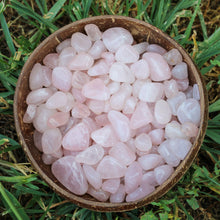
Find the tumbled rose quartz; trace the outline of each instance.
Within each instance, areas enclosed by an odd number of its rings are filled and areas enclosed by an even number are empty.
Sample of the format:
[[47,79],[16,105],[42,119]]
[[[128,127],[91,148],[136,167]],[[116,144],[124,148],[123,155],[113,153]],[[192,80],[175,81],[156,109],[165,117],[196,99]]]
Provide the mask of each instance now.
[[149,66],[147,62],[143,59],[141,59],[131,65],[130,67],[131,71],[135,76],[138,79],[147,79],[149,77],[150,73]]
[[155,178],[158,184],[160,185],[167,180],[174,171],[173,167],[169,165],[163,165],[161,166],[160,166],[154,169],[154,172]]
[[127,30],[121,27],[112,27],[114,28],[110,28],[105,31],[104,32],[102,36],[103,41],[107,49],[111,52],[116,52],[119,48],[122,45],[126,44],[131,45],[133,42],[133,38],[130,32]]
[[59,149],[51,154],[53,157],[60,158],[64,155],[62,147],[59,148]]
[[72,192],[77,195],[82,195],[86,193],[88,189],[88,184],[84,173],[82,168],[80,164],[76,162],[73,156],[66,156],[59,159],[53,163],[51,169],[53,174],[57,179],[59,182],[63,184],[66,188]]
[[52,71],[49,67],[45,66],[42,66],[43,83],[43,86],[48,87],[50,87],[52,83]]
[[49,116],[48,123],[48,127],[53,128],[59,127],[65,125],[68,121],[70,117],[70,114],[66,112],[57,112],[54,114],[50,117]]
[[72,151],[64,149],[63,148],[63,152],[64,156],[73,156],[75,159],[76,155],[77,155],[82,151]]
[[132,93],[134,97],[138,97],[139,95],[139,94],[141,87],[147,82],[144,80],[136,80],[133,84]]
[[193,87],[191,86],[189,86],[185,92],[184,90],[184,95],[185,93],[187,100],[189,98],[193,98]]
[[59,44],[58,45],[56,48],[56,52],[59,53],[65,48],[68,47],[72,46],[71,45],[71,39],[69,38],[63,41]]
[[26,123],[31,123],[33,120],[35,116],[37,106],[35,105],[28,105],[27,109],[23,117],[23,122]]
[[124,63],[133,63],[137,62],[139,58],[139,54],[135,49],[134,47],[133,49],[133,46],[125,44],[121,46],[120,46],[118,50],[116,51],[115,56],[116,61]]
[[164,55],[167,51],[162,47],[157,44],[149,44],[147,47],[147,52],[152,52],[160,54],[160,55]]
[[89,37],[86,35],[82,33],[78,32],[77,32],[73,34],[71,38],[71,45],[78,53],[81,52],[87,52],[90,48],[92,44],[92,43]]
[[186,122],[191,122],[197,125],[199,125],[200,121],[200,106],[198,101],[194,99],[187,99],[178,107],[177,111],[177,115],[178,119],[182,124]]
[[72,90],[71,91],[73,96],[75,100],[81,103],[84,103],[86,101],[86,97],[81,93],[83,92],[79,89],[72,88]]
[[135,135],[137,136],[143,133],[149,133],[152,129],[152,128],[151,124],[148,124],[135,130]]
[[64,135],[72,128],[72,127],[78,123],[79,123],[79,119],[78,119],[71,117],[70,117],[67,123],[59,128],[63,136]]
[[101,160],[104,155],[104,151],[102,147],[100,145],[94,144],[96,145],[93,145],[81,152],[75,157],[76,162],[81,163],[87,164],[89,165],[93,165],[97,163]]
[[102,185],[102,180],[99,173],[91,166],[86,164],[83,164],[83,170],[87,179],[88,183],[96,189],[100,189]]
[[42,144],[43,152],[47,154],[51,154],[56,151],[61,147],[62,135],[59,129],[57,128],[53,128],[45,131],[42,136]]
[[69,63],[73,58],[76,54],[76,52],[74,48],[72,47],[66,47],[68,48],[64,48],[61,52],[59,56],[58,65],[60,66],[64,66],[64,67],[68,65]]
[[178,87],[179,91],[186,91],[187,90],[189,86],[189,81],[187,77],[186,79],[182,80],[176,80]]
[[56,92],[48,99],[46,103],[46,107],[49,109],[53,109],[60,108],[66,105],[67,103],[67,97],[65,93],[63,92],[58,92],[60,91]]
[[185,122],[184,124],[183,122],[181,129],[184,134],[188,137],[196,137],[198,133],[198,127],[194,124],[191,122]]
[[104,181],[102,185],[102,189],[107,192],[110,192],[112,194],[116,193],[119,187],[120,183],[120,179],[118,178],[114,179],[111,179]]
[[164,85],[162,83],[146,82],[141,87],[139,92],[139,96],[138,96],[141,101],[148,102],[155,102],[161,99],[164,93]]
[[29,106],[30,104],[34,105],[38,105],[43,103],[52,95],[52,91],[48,88],[42,88],[38,89],[31,91],[28,95],[26,99],[26,102]]
[[147,134],[143,133],[141,134],[135,138],[135,145],[137,149],[141,151],[150,152],[150,151],[152,147],[152,142],[150,136]]
[[122,142],[126,142],[130,138],[130,134],[129,119],[123,114],[118,111],[112,110],[108,112],[108,118],[115,132],[118,137]]
[[89,147],[89,130],[87,126],[83,123],[79,123],[73,127],[67,132],[63,138],[62,142],[62,146],[66,149],[68,150],[77,151],[84,150]]
[[160,155],[156,154],[147,154],[149,155],[144,155],[140,157],[139,156],[138,162],[144,170],[150,170],[155,168],[161,163],[162,159],[162,157]]
[[193,87],[193,98],[199,101],[200,99],[200,97],[199,88],[197,84],[194,84]]
[[44,164],[49,165],[50,165],[55,162],[58,158],[55,157],[50,154],[47,154],[43,153],[42,156],[42,160]]
[[60,90],[64,92],[68,92],[69,91],[71,87],[72,73],[65,67],[57,67],[53,69],[52,76],[52,82],[55,87]]
[[85,118],[83,118],[82,121],[86,126],[87,124],[87,126],[89,130],[90,135],[94,130],[97,130],[98,126],[96,125],[95,120],[89,117]]
[[150,70],[150,75],[152,80],[155,81],[160,81],[169,79],[171,76],[171,72],[169,66],[163,57],[159,54],[151,52],[147,52],[143,54],[143,59],[144,59],[148,62]]
[[92,99],[103,101],[104,100],[108,100],[110,96],[109,89],[105,86],[103,81],[102,80],[97,78],[98,79],[94,79],[83,86],[82,90],[82,94],[86,97]]
[[182,62],[182,56],[178,50],[174,48],[174,49],[169,50],[168,52],[163,55],[164,59],[166,60],[169,65],[174,65],[178,64]]
[[164,84],[164,91],[167,98],[171,98],[175,96],[178,92],[178,86],[176,81],[172,79],[167,81],[164,81],[163,86]]
[[172,121],[166,125],[165,130],[165,136],[167,139],[170,138],[187,138],[183,131],[182,131],[180,123],[179,123],[176,121]]
[[174,78],[182,80],[187,78],[188,77],[188,73],[187,64],[184,62],[180,62],[180,63],[173,67],[171,73],[172,71],[172,75]]
[[102,179],[110,179],[119,178],[124,176],[126,171],[126,166],[121,163],[121,162],[114,158],[110,156],[105,156],[98,165],[96,170],[100,173]]
[[93,24],[86,24],[84,28],[86,33],[92,42],[93,41],[100,40],[102,36],[102,33],[97,25]]
[[93,187],[89,186],[87,193],[92,196],[98,200],[102,202],[106,202],[109,198],[110,194],[109,192],[106,192],[100,188],[101,189],[94,189]]
[[101,59],[102,57],[109,66],[110,66],[114,63],[115,59],[114,53],[108,52],[103,52],[101,55]]
[[41,64],[37,63],[33,66],[33,67],[30,74],[29,81],[29,86],[31,90],[33,90],[41,88],[43,85],[43,77],[42,68]]
[[109,91],[111,95],[119,91],[120,87],[120,83],[118,82],[113,81],[111,82],[106,86],[109,88]]
[[158,184],[155,177],[154,171],[148,171],[150,172],[145,172],[147,173],[143,174],[141,183],[144,184],[148,184],[153,186],[157,186]]
[[102,113],[104,114],[98,115],[95,117],[95,121],[97,125],[97,126],[101,127],[106,125],[110,123],[109,122],[108,117],[106,113]]
[[94,43],[88,52],[88,54],[90,54],[91,55],[94,60],[95,58],[95,60],[100,58],[102,54],[106,51],[106,48],[102,40],[98,40],[94,42]]
[[135,161],[136,157],[135,153],[134,152],[130,150],[130,148],[126,146],[127,145],[121,142],[119,142],[116,144],[110,149],[109,154],[111,156],[115,158],[123,164],[125,165],[129,165],[133,162]]
[[125,189],[126,193],[130,193],[134,191],[134,190],[138,188],[138,187],[141,183],[142,179],[142,169],[139,163],[135,161],[127,168],[124,179],[125,185]]
[[68,66],[69,69],[72,70],[87,70],[92,67],[92,66],[94,62],[94,61],[93,57],[89,54],[85,52],[81,52],[79,53],[73,57],[73,58],[70,62]]
[[84,85],[85,84],[89,82],[90,81],[90,77],[84,72],[80,71],[75,71],[73,72],[72,81],[72,87],[74,88],[81,89]]
[[124,201],[125,196],[126,192],[125,194],[125,188],[123,184],[120,184],[118,190],[117,189],[116,193],[110,195],[110,202],[113,203],[120,203]]
[[88,75],[91,76],[96,76],[108,74],[110,66],[109,68],[109,66],[105,61],[104,59],[101,59],[95,63],[88,71]]
[[127,65],[123,63],[119,62],[115,62],[110,68],[109,72],[109,76],[111,80],[118,82],[122,82],[133,83],[135,81],[135,77]]
[[150,44],[146,42],[142,42],[134,45],[133,44],[133,48],[140,54],[144,53],[145,51],[146,53],[147,47],[147,46]]
[[54,69],[57,65],[58,67],[58,63],[59,55],[56,53],[51,53],[47,55],[46,55],[44,59],[43,60],[43,64],[51,69]]
[[130,96],[131,97],[127,98],[124,104],[123,109],[123,113],[126,114],[132,114],[134,112],[138,99],[136,97]]
[[148,103],[140,102],[137,105],[135,110],[130,120],[130,125],[132,129],[136,129],[144,126],[151,122],[153,120],[153,116],[149,107],[147,104]]
[[161,144],[164,139],[164,130],[162,129],[153,129],[155,130],[151,130],[148,135],[150,136],[151,140],[153,145],[157,145]]
[[72,117],[77,118],[85,118],[89,116],[90,115],[90,111],[87,105],[83,104],[79,102],[75,102],[74,106],[71,111],[71,113]]
[[98,115],[102,113],[103,111],[104,113],[105,105],[105,101],[93,100],[88,100],[86,103],[86,104],[90,110],[94,113]]
[[39,151],[42,152],[43,152],[42,143],[42,133],[41,133],[36,130],[35,129],[33,136],[34,144]]
[[73,107],[75,102],[74,103],[74,98],[72,94],[68,92],[66,94],[67,100],[66,105],[58,108],[59,111],[65,112],[69,112]]

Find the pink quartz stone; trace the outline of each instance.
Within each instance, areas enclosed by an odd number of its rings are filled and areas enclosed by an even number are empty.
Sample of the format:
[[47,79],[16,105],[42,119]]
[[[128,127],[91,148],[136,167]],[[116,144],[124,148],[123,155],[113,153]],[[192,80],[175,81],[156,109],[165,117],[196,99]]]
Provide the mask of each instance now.
[[73,88],[72,87],[72,91],[71,91],[73,96],[75,100],[81,103],[84,103],[86,101],[86,97],[82,94],[81,90]]
[[98,165],[96,170],[100,173],[102,179],[110,179],[119,178],[124,176],[126,171],[126,166],[124,165],[116,159],[110,156],[105,156]]
[[50,154],[47,154],[43,153],[42,156],[42,160],[44,164],[49,165],[50,165],[55,162],[58,158],[55,157]]
[[104,75],[108,73],[109,71],[109,66],[105,61],[104,59],[101,59],[97,61],[88,71],[88,75],[91,76],[95,76]]
[[189,80],[187,77],[186,79],[180,80],[176,80],[178,87],[179,91],[186,91],[188,89],[189,85]]
[[112,110],[108,112],[108,118],[114,130],[120,141],[125,142],[130,139],[130,134],[129,119],[123,114],[118,111]]
[[138,161],[141,166],[144,170],[150,170],[155,168],[160,164],[163,159],[160,155],[156,154],[147,154],[149,155],[145,155],[138,158]]
[[105,31],[102,36],[103,41],[107,49],[111,52],[116,52],[119,48],[122,45],[126,44],[131,45],[133,42],[133,38],[130,32],[127,30],[121,27],[112,27],[114,28],[110,28]]
[[38,89],[31,91],[28,95],[26,99],[26,102],[29,106],[30,104],[34,105],[38,105],[43,103],[52,95],[52,91],[48,88],[42,88]]
[[87,105],[83,104],[79,102],[76,102],[74,105],[74,106],[71,111],[71,113],[72,117],[77,118],[85,118],[89,116],[90,115],[90,111]]
[[92,42],[93,41],[100,40],[102,36],[102,33],[97,25],[93,24],[86,24],[84,28],[86,33]]
[[114,179],[110,179],[103,182],[102,186],[102,190],[105,190],[103,191],[109,192],[113,194],[116,193],[119,187],[120,183],[120,179],[118,178]]
[[62,107],[58,108],[59,111],[65,112],[69,112],[73,107],[75,102],[74,103],[74,98],[72,94],[68,92],[69,93],[66,93],[67,100],[66,104]]
[[33,138],[35,147],[41,152],[43,152],[42,143],[42,133],[41,133],[36,130],[34,130]]
[[185,92],[184,90],[184,95],[185,93],[187,100],[189,98],[193,98],[193,87],[191,86],[189,86]]
[[123,113],[126,114],[132,114],[134,112],[138,99],[136,97],[130,96],[131,97],[127,98],[124,104],[123,109]]
[[109,66],[110,66],[115,62],[115,58],[114,53],[108,52],[103,52],[101,55],[101,59],[102,57]]
[[161,124],[157,122],[155,118],[154,119],[151,123],[154,129],[160,129],[165,128],[166,124]]
[[48,99],[46,103],[46,107],[49,109],[54,109],[64,107],[67,103],[67,97],[65,93],[63,92],[57,91],[59,92],[56,92]]
[[78,119],[71,117],[70,117],[67,123],[67,124],[64,125],[60,127],[60,132],[61,130],[62,135],[65,135],[72,127],[78,123],[79,123],[79,119]]
[[164,91],[167,98],[171,98],[175,96],[178,92],[178,86],[176,81],[172,79],[171,80],[165,81],[164,81],[163,85],[164,83]]
[[195,124],[195,125],[199,125],[200,123],[200,106],[199,102],[195,99],[188,99],[182,102],[182,103],[177,110],[177,115],[178,119],[182,124],[186,122],[191,122]]
[[89,147],[89,130],[87,126],[83,123],[80,123],[76,125],[67,132],[63,138],[62,143],[63,147],[68,150],[75,151],[79,151],[84,150]]
[[155,171],[148,171],[150,172],[146,172],[142,177],[142,183],[140,184],[148,184],[153,186],[157,186],[158,184],[155,177],[154,172]]
[[43,64],[51,69],[53,69],[58,66],[59,55],[56,53],[51,53],[47,55],[46,55],[43,60]]
[[29,123],[33,122],[33,120],[35,116],[37,107],[36,105],[30,105],[32,104],[28,105],[27,109],[24,115],[23,120],[24,123]]
[[136,107],[136,109],[133,114],[130,121],[130,126],[132,129],[136,129],[144,126],[151,122],[153,120],[153,116],[151,112],[149,107],[148,107],[147,103],[141,102],[139,102]]
[[155,129],[151,131],[150,130],[149,135],[150,137],[153,145],[159,145],[163,142],[164,138],[164,129]]
[[164,85],[161,83],[147,82],[141,86],[139,93],[139,96],[138,96],[141,101],[148,102],[155,102],[161,99],[164,93]]
[[102,202],[106,202],[109,198],[110,194],[109,192],[106,192],[101,189],[94,189],[94,188],[90,186],[88,189],[87,193],[92,196],[98,200]]
[[104,147],[110,147],[114,146],[117,142],[118,140],[114,131],[111,125],[106,125],[104,127],[94,131],[91,134],[91,138],[98,144]]
[[43,104],[38,107],[37,108],[35,117],[33,121],[33,124],[35,128],[36,129],[40,132],[42,133],[47,129],[49,128],[47,123],[49,118],[54,114],[56,113],[56,110],[52,109],[47,109],[45,105],[46,104]]
[[81,152],[75,157],[76,162],[81,163],[87,164],[90,165],[94,165],[98,163],[103,157],[104,155],[104,151],[102,147],[100,145],[96,144],[94,145],[93,145]]
[[74,158],[82,151],[72,151],[64,149],[63,150],[64,156],[73,156]]
[[167,99],[167,101],[170,106],[172,113],[172,114],[176,116],[177,114],[177,109],[179,108],[180,104],[186,100],[186,95],[184,93],[180,92],[178,92],[174,97]]
[[61,52],[59,56],[59,60],[58,62],[59,66],[63,66],[64,67],[68,66],[68,65],[72,59],[73,59],[76,54],[76,52],[74,48],[72,47],[66,47],[68,48],[64,48]]
[[54,69],[52,73],[52,82],[55,87],[60,90],[64,92],[68,92],[69,91],[71,87],[72,73],[65,67],[58,67],[54,68]]
[[108,100],[110,96],[109,89],[105,86],[103,81],[102,80],[97,78],[89,82],[83,86],[82,90],[82,94],[86,97],[92,99],[99,100],[101,101]]
[[97,126],[94,120],[95,119],[93,119],[89,117],[85,118],[84,119],[83,117],[82,122],[86,124],[89,130],[89,133],[91,133],[98,128],[97,127]]
[[59,127],[65,125],[68,121],[70,117],[70,114],[66,112],[57,112],[51,116],[48,120],[48,127],[53,128]]
[[133,63],[137,62],[139,58],[139,54],[135,49],[134,47],[133,49],[133,46],[125,44],[121,46],[120,46],[118,50],[116,51],[115,56],[116,61],[124,63]]
[[163,57],[159,54],[151,52],[147,52],[143,54],[143,59],[144,59],[148,62],[150,70],[150,75],[152,80],[155,81],[160,81],[169,79],[171,76],[171,72],[169,67],[167,63]]
[[164,55],[167,51],[162,47],[157,44],[149,44],[147,48],[147,52],[152,52],[157,53],[161,55]]
[[138,97],[139,95],[140,90],[142,86],[147,82],[143,80],[136,80],[133,84],[133,88],[132,93],[134,97]]
[[118,82],[122,82],[133,83],[135,79],[134,75],[126,64],[118,62],[114,62],[116,63],[113,63],[109,71],[109,76],[111,80]]
[[147,62],[143,59],[141,59],[131,65],[130,67],[131,71],[135,76],[138,79],[147,79],[149,77],[150,73],[149,66]]
[[158,148],[158,150],[159,154],[163,157],[167,164],[172,165],[170,166],[177,167],[179,165],[180,161],[180,159],[175,156],[177,155],[173,154],[173,152],[169,149],[170,141],[171,140],[165,140]]
[[50,87],[52,83],[52,71],[49,67],[45,66],[42,66],[43,83],[43,86],[48,87]]
[[168,51],[168,52],[163,55],[164,59],[166,60],[169,65],[174,65],[178,64],[182,62],[182,56],[178,50],[174,48]]
[[142,178],[142,169],[139,163],[135,161],[127,168],[124,179],[125,185],[125,189],[126,193],[130,193],[137,189],[140,184],[141,184]]
[[29,86],[31,90],[33,90],[41,88],[43,85],[43,80],[42,65],[38,63],[36,63],[33,67],[30,74],[29,81]]
[[167,139],[170,138],[186,138],[186,136],[183,131],[182,132],[181,125],[176,121],[172,121],[166,125],[165,130],[165,136]]
[[135,145],[137,149],[141,151],[150,152],[150,151],[152,147],[152,142],[150,136],[147,134],[144,133],[140,134],[140,135],[136,137],[135,141]]
[[112,81],[114,82],[110,82],[107,86],[109,89],[109,91],[111,95],[114,94],[119,91],[120,87],[120,83],[118,82]]
[[118,189],[115,193],[110,195],[110,202],[113,203],[120,203],[124,201],[125,196],[126,192],[125,194],[125,189],[124,185],[120,184]]
[[175,66],[173,68],[171,72],[172,72],[172,76],[176,79],[178,79],[182,80],[187,78],[188,76],[187,64],[185,62],[181,62],[179,63]]
[[89,54],[85,52],[81,52],[74,56],[74,57],[70,62],[68,66],[69,69],[72,70],[87,70],[91,68],[94,62],[94,61],[93,57]]
[[137,136],[143,133],[149,133],[152,129],[152,128],[151,124],[148,124],[144,126],[137,129],[136,128],[135,135]]
[[166,101],[162,100],[158,100],[155,105],[154,114],[156,121],[161,124],[165,124],[169,122],[171,119],[172,113],[171,109],[169,105]]
[[59,149],[51,154],[53,157],[60,158],[64,155],[62,147],[59,148]]
[[199,101],[200,100],[200,96],[198,84],[194,84],[193,87],[193,98]]
[[88,83],[90,79],[88,75],[85,73],[81,71],[76,71],[73,73],[72,80],[72,84],[73,88],[80,89],[87,83]]
[[107,86],[110,81],[110,79],[108,75],[106,74],[104,75],[97,76],[97,78],[101,79],[101,80],[105,83],[103,84]]
[[71,45],[75,50],[76,51],[79,53],[80,52],[87,52],[90,48],[92,44],[92,43],[89,37],[86,35],[82,33],[78,32],[77,32],[73,34],[71,38]]
[[105,101],[93,100],[88,100],[86,103],[89,109],[94,113],[98,115],[102,113],[103,112],[104,112],[105,105]]
[[121,163],[125,165],[130,165],[136,158],[136,157],[135,153],[131,150],[130,149],[130,148],[126,146],[127,145],[121,142],[119,142],[116,144],[110,149],[109,154],[111,156],[117,159]]
[[94,42],[94,43],[88,52],[93,58],[93,59],[97,59],[101,58],[101,55],[104,54],[102,53],[106,51],[106,48],[102,40],[98,40]]
[[92,185],[91,186],[95,188],[96,189],[100,189],[102,185],[102,180],[99,173],[91,166],[87,165],[88,164],[83,164],[83,170],[87,179],[88,183]]
[[156,168],[155,167],[154,173],[157,183],[160,185],[168,179],[174,171],[173,167],[169,165],[163,165],[161,166],[160,166]]
[[133,48],[140,54],[141,54],[147,51],[147,46],[148,48],[149,43],[145,42],[143,42],[133,45]]
[[154,186],[149,185],[147,184],[143,184],[134,191],[132,193],[128,194],[126,198],[126,202],[131,202],[142,199],[143,198],[151,193],[155,190]]
[[69,38],[63,41],[59,44],[58,45],[56,48],[56,52],[59,53],[65,48],[68,47],[72,46],[71,45],[71,39]]
[[53,174],[61,184],[63,184],[66,188],[72,192],[77,195],[82,195],[86,193],[88,189],[88,184],[84,173],[82,168],[80,164],[75,161],[73,156],[66,156],[59,159],[53,163],[51,168]]
[[181,129],[184,134],[188,137],[196,137],[198,133],[198,127],[194,124],[191,122],[186,122],[182,124],[182,128]]
[[105,112],[104,114],[99,115],[95,117],[95,119],[97,126],[101,127],[106,125],[109,124],[108,116]]

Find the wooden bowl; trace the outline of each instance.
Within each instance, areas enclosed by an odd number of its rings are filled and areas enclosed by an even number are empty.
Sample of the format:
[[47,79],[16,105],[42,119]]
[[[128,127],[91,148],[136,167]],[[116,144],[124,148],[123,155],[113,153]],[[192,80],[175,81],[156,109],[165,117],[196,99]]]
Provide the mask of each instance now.
[[[119,16],[99,16],[90,18],[83,19],[65,26],[54,33],[44,40],[34,51],[24,65],[17,83],[14,100],[14,116],[17,133],[21,144],[28,158],[33,166],[45,182],[47,182],[50,187],[60,195],[68,199],[72,202],[82,207],[97,211],[108,212],[120,212],[135,209],[146,205],[151,202],[156,200],[162,196],[176,184],[188,169],[191,165],[198,152],[204,137],[208,119],[208,101],[205,86],[201,75],[190,57],[182,47],[165,33],[153,26],[145,22],[127,17]],[[168,180],[164,182],[161,186],[157,187],[154,192],[142,199],[134,202],[125,202],[120,204],[107,202],[100,202],[88,195],[78,196],[73,194],[60,183],[57,180],[53,175],[49,166],[44,164],[41,158],[41,154],[34,145],[33,138],[33,133],[34,129],[32,125],[23,123],[23,117],[27,107],[26,98],[30,91],[28,83],[30,72],[34,64],[38,62],[42,63],[43,58],[49,53],[54,52],[57,45],[62,41],[70,37],[75,32],[84,32],[84,26],[91,23],[95,24],[103,31],[111,27],[122,27],[130,31],[137,42],[142,42],[147,41],[150,43],[156,43],[168,50],[176,47],[182,55],[184,60],[188,65],[190,85],[197,83],[199,86],[199,90],[201,99],[200,103],[201,107],[201,119],[199,131],[192,148],[186,157],[175,170]]]

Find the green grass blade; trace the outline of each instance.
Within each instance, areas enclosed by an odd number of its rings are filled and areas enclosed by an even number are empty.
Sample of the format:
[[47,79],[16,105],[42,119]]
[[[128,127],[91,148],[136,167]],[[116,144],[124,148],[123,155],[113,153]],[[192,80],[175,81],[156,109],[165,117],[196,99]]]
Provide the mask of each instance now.
[[45,13],[44,9],[41,3],[41,1],[37,0],[35,0],[36,3],[42,15],[46,14]]
[[206,135],[216,142],[216,143],[220,144],[220,130],[214,129],[207,129],[206,134]]
[[212,112],[220,111],[220,99],[218,100],[209,106],[209,110],[210,114]]
[[200,8],[199,7],[198,14],[198,15],[200,22],[203,34],[203,36],[204,40],[208,39],[207,31],[205,23],[204,17],[202,13]]

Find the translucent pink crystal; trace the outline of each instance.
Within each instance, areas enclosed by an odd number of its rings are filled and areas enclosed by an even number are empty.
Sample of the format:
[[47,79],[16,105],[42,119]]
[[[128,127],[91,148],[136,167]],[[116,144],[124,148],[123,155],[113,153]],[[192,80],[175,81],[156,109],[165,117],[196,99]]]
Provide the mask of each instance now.
[[172,79],[171,80],[165,81],[164,81],[163,85],[164,83],[164,91],[167,98],[171,98],[175,96],[178,92],[178,86],[176,81]]
[[101,55],[104,54],[102,53],[106,51],[106,48],[102,40],[98,40],[94,42],[94,43],[88,52],[93,58],[93,59],[97,59],[101,58]]
[[155,177],[154,171],[148,171],[150,172],[145,172],[147,173],[143,174],[142,179],[142,184],[148,184],[153,186],[157,186],[158,184]]
[[125,194],[125,189],[124,185],[120,184],[118,189],[115,193],[110,195],[110,202],[113,203],[120,203],[124,201],[125,196],[126,192]]
[[187,77],[186,79],[182,80],[176,80],[178,87],[179,91],[186,91],[187,90],[189,86],[189,81]]
[[72,91],[71,91],[73,96],[75,100],[81,103],[84,103],[86,101],[86,97],[82,94],[81,90],[73,88],[72,87]]
[[193,98],[193,87],[191,86],[189,86],[185,92],[184,90],[184,95],[185,93],[187,100],[189,98]]
[[[126,166],[121,163],[116,159],[110,156],[105,156],[98,165],[96,170],[100,173],[102,179],[110,179],[119,178],[124,176],[126,171]],[[109,172],[106,172],[107,171]]]
[[104,112],[105,105],[105,101],[93,100],[88,100],[86,103],[89,109],[93,112],[98,115],[102,113],[103,112]]
[[103,81],[102,80],[97,78],[89,82],[83,86],[82,90],[82,94],[86,97],[91,99],[100,100],[108,100],[110,96],[109,89],[105,86]]
[[175,66],[173,67],[172,71],[172,75],[174,78],[182,80],[187,78],[188,76],[187,64],[185,62],[181,62],[179,63]]
[[196,137],[198,133],[198,127],[194,124],[191,122],[186,122],[182,124],[182,128],[181,129],[184,134],[188,137]]
[[144,80],[136,80],[133,84],[132,93],[134,97],[138,97],[139,95],[139,94],[141,87],[147,82]]
[[133,42],[133,38],[130,32],[127,30],[121,27],[112,27],[114,28],[110,28],[105,31],[102,36],[103,41],[107,49],[111,52],[115,52],[118,50],[121,45],[127,44],[131,45]]
[[68,124],[64,124],[66,125],[60,127],[60,130],[63,135],[65,135],[72,127],[78,123],[79,123],[79,119],[78,119],[71,117],[70,117],[67,123]]
[[101,127],[106,125],[110,123],[109,122],[108,117],[106,113],[99,115],[95,117],[95,119],[97,126]]
[[58,62],[59,66],[64,66],[64,67],[68,66],[70,62],[74,57],[76,54],[76,52],[74,48],[72,47],[68,47],[64,48],[61,52],[59,56],[59,60]]
[[152,147],[152,142],[150,136],[147,134],[143,133],[139,135],[138,135],[135,140],[135,145],[137,149],[141,151],[150,152],[150,151]]
[[102,202],[106,202],[109,198],[110,194],[109,192],[106,192],[100,188],[101,189],[94,189],[94,188],[90,186],[88,189],[87,193],[92,196],[98,200]]
[[94,120],[95,119],[93,119],[89,117],[85,118],[83,118],[82,121],[85,125],[86,124],[89,130],[89,133],[91,133],[98,128],[97,127],[97,126]]
[[46,103],[46,107],[49,109],[54,109],[64,107],[67,103],[67,97],[65,93],[63,92],[57,91],[59,92],[56,92],[48,99]]
[[144,170],[150,170],[156,168],[161,162],[163,158],[160,155],[156,154],[150,154],[146,155],[139,157],[138,161],[141,166]]
[[102,36],[102,34],[98,26],[94,24],[86,24],[84,28],[86,33],[92,42],[93,41],[100,40]]
[[152,52],[157,53],[161,55],[164,55],[167,51],[162,47],[157,44],[149,44],[147,48],[147,52]]
[[137,136],[143,133],[149,133],[152,129],[152,128],[151,124],[148,124],[135,130],[135,135]]
[[43,153],[42,156],[42,160],[44,164],[49,165],[50,165],[55,162],[58,158],[55,157],[50,154],[47,154]]
[[62,135],[59,129],[58,128],[54,128],[52,129],[48,129],[43,133],[42,140],[42,144],[43,152],[47,154],[51,154],[58,150],[61,147]]
[[59,53],[65,48],[68,47],[72,46],[71,45],[71,39],[69,38],[63,41],[59,44],[58,45],[56,48],[56,52]]
[[174,65],[178,64],[182,62],[182,56],[178,50],[174,48],[174,49],[169,50],[168,52],[163,55],[164,59],[166,60],[169,65]]
[[24,123],[31,123],[33,120],[35,116],[37,107],[36,105],[28,105],[27,109],[24,115],[23,120]]
[[45,66],[42,66],[43,83],[43,86],[48,87],[50,87],[52,83],[52,71],[49,67]]
[[54,68],[54,69],[52,73],[52,82],[55,87],[62,91],[67,92],[69,91],[71,87],[72,73],[65,67],[58,67]]
[[52,95],[52,91],[48,88],[42,88],[38,89],[31,91],[28,95],[26,99],[26,102],[29,106],[30,104],[34,105],[38,105],[43,103]]
[[119,187],[120,183],[120,179],[118,178],[114,179],[111,179],[104,181],[102,185],[102,189],[107,192],[109,192],[113,194],[116,193]]
[[91,76],[95,76],[104,75],[108,73],[109,71],[109,66],[105,61],[104,59],[101,59],[95,63],[88,71],[88,75]]
[[165,124],[169,122],[171,119],[172,114],[171,109],[169,105],[166,101],[162,100],[158,100],[155,105],[154,115],[157,122],[161,124]]
[[199,101],[200,100],[200,96],[198,84],[194,84],[193,87],[193,98]]
[[74,98],[72,94],[68,92],[66,93],[67,101],[65,105],[66,106],[60,107],[57,109],[60,111],[64,112],[68,112],[73,108],[75,101],[74,103]]
[[41,64],[37,63],[33,66],[33,67],[30,74],[29,81],[29,86],[31,90],[33,90],[41,88],[43,85],[43,77],[42,68]]
[[130,67],[131,71],[135,76],[138,79],[147,79],[149,77],[150,73],[149,66],[147,62],[143,59],[141,59],[131,65]]
[[109,89],[109,91],[111,95],[119,91],[120,87],[120,83],[118,82],[112,81],[114,82],[110,82],[107,86]]
[[89,37],[86,35],[82,33],[78,32],[77,32],[73,34],[71,38],[71,45],[78,53],[81,52],[87,52],[90,48],[92,44],[92,43]]
[[155,129],[149,132],[149,136],[151,137],[152,144],[155,145],[160,145],[164,139],[164,130],[162,129]]
[[169,67],[167,63],[163,57],[159,54],[151,52],[147,52],[143,54],[143,59],[144,59],[148,62],[150,70],[150,75],[152,80],[155,81],[160,81],[169,79],[171,76],[171,72]]
[[145,42],[143,42],[133,45],[133,48],[140,54],[141,54],[147,51],[147,46],[148,48],[149,43]]
[[131,97],[127,98],[124,104],[123,109],[123,113],[126,114],[132,114],[134,112],[138,99],[136,97],[130,96]]
[[113,63],[114,63],[115,59],[114,53],[108,52],[103,52],[101,55],[101,56],[110,67]]
[[80,123],[76,125],[67,132],[63,138],[62,143],[63,147],[68,150],[77,151],[84,150],[89,147],[89,130],[87,126],[83,123]]
[[123,114],[118,111],[112,110],[108,112],[108,118],[115,132],[119,139],[120,140],[123,142],[125,142],[130,138],[130,134],[129,119]]
[[173,167],[169,165],[164,165],[160,166],[154,169],[154,173],[157,183],[160,185],[168,179],[174,171]]
[[48,123],[48,127],[53,128],[59,127],[65,125],[68,121],[70,117],[70,114],[66,112],[57,112],[54,114],[50,117],[49,116]]
[[33,136],[34,144],[37,149],[42,152],[43,152],[42,143],[42,133],[41,133],[36,130],[35,129]]
[[72,117],[77,118],[85,118],[89,116],[90,115],[90,111],[87,105],[83,104],[79,102],[75,102],[74,106],[71,111],[71,113]]
[[59,55],[56,53],[51,53],[47,55],[46,55],[43,60],[43,64],[51,69],[53,69],[57,66],[58,66]]
[[176,121],[172,121],[166,125],[165,130],[165,137],[168,138],[186,138],[186,136],[182,130],[181,127],[180,123],[179,123]]
[[88,184],[84,173],[82,168],[80,164],[75,161],[73,156],[66,156],[59,159],[53,163],[51,168],[52,170],[53,175],[57,178],[58,181],[63,184],[66,188],[72,192],[77,195],[82,195],[86,193],[88,189]]
[[82,88],[84,84],[88,83],[90,79],[88,75],[85,73],[81,71],[76,71],[73,73],[72,80],[72,84],[73,88],[81,89]]

